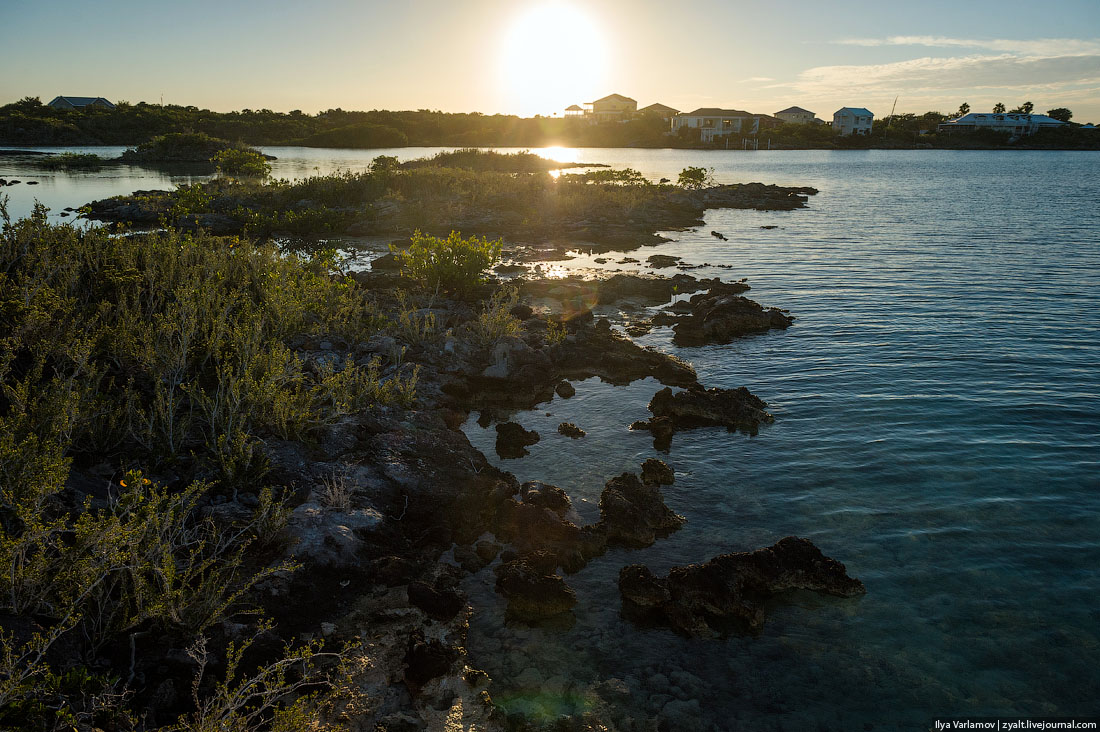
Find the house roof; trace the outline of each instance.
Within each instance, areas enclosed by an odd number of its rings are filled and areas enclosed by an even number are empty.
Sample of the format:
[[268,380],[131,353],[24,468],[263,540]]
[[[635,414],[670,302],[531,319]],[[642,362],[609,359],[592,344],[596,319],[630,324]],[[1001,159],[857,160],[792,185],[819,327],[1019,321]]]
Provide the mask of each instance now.
[[865,108],[861,108],[843,107],[833,115],[840,114],[844,112],[849,112],[858,116],[873,116],[872,112]]
[[714,108],[699,108],[691,112],[682,113],[678,116],[735,117],[748,117],[755,116],[750,113],[742,110]]
[[776,115],[789,113],[790,114],[796,114],[803,113],[812,115],[816,113],[797,106],[793,106],[775,113]]
[[1061,125],[1066,123],[1048,116],[1035,114],[1009,113],[998,114],[990,113],[970,113],[944,124],[959,124],[966,125],[988,120],[1003,121],[1016,121],[1022,123],[1044,125]]
[[593,102],[589,102],[588,104],[594,104],[600,102],[614,101],[625,102],[634,102],[636,105],[636,100],[619,94],[612,94],[599,99],[598,99]]
[[49,102],[49,106],[62,99],[75,107],[80,107],[87,106],[97,101],[101,101],[112,107],[116,106],[103,97],[84,97],[59,95]]
[[573,104],[566,108],[565,111],[583,111],[583,109],[580,105]]
[[647,112],[651,111],[658,112],[665,112],[678,113],[679,110],[660,103],[655,103],[638,110],[641,112]]

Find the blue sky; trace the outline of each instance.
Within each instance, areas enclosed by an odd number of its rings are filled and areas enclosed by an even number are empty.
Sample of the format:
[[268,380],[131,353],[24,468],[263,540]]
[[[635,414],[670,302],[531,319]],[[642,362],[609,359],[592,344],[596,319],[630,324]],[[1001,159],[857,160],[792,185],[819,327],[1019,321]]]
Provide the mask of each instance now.
[[1064,106],[1075,110],[1075,120],[1100,122],[1100,0],[1049,0],[1045,3],[977,0],[904,2],[775,2],[610,0],[408,0],[404,3],[337,0],[286,3],[251,0],[134,1],[0,0],[1,103],[25,96],[100,95],[116,100],[193,104],[214,109],[417,109],[550,114],[613,91],[629,95],[643,105],[658,101],[682,109],[722,105],[764,113],[799,104],[827,118],[839,106],[865,106],[884,116],[897,95],[899,111],[953,111],[964,100],[976,110],[1031,100],[1039,110]]

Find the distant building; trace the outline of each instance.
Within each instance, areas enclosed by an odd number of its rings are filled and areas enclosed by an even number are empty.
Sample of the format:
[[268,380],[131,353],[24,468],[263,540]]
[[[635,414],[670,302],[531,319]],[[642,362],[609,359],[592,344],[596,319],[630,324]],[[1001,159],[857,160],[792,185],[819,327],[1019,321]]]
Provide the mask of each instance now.
[[856,108],[844,107],[833,114],[833,127],[837,134],[844,136],[853,135],[870,135],[872,127],[873,114],[865,108]]
[[795,106],[793,106],[778,112],[773,116],[786,123],[799,124],[823,124],[823,121],[817,119],[814,112]]
[[1066,123],[1045,115],[1006,113],[1001,114],[985,113],[969,113],[959,118],[942,123],[937,126],[938,131],[949,132],[960,130],[991,129],[1008,133],[1015,136],[1022,136],[1034,134],[1041,129],[1063,127]]
[[634,99],[617,94],[612,94],[595,101],[585,103],[584,115],[594,122],[617,121],[632,117],[637,111],[637,103]]
[[82,110],[88,108],[95,108],[111,110],[117,109],[115,105],[103,97],[97,97],[57,96],[46,105],[59,110]]
[[679,110],[673,108],[663,104],[655,103],[638,110],[639,116],[648,116],[657,117],[665,120],[669,120],[679,113]]
[[580,106],[575,104],[570,106],[565,109],[565,117],[569,118],[582,117],[584,116],[584,109]]
[[672,119],[671,128],[673,133],[678,133],[682,128],[698,129],[701,142],[711,142],[717,137],[734,134],[747,135],[756,134],[762,126],[768,126],[770,120],[774,123],[775,119],[765,115],[755,115],[746,111],[730,109],[710,108],[700,108],[693,111],[675,115]]

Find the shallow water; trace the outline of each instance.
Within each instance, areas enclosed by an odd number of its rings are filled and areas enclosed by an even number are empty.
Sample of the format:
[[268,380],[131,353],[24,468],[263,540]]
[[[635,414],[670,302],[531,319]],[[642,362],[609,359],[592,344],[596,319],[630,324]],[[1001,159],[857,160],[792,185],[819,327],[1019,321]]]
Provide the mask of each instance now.
[[[676,350],[664,329],[640,339],[692,360],[706,385],[749,388],[770,403],[777,422],[752,438],[712,428],[678,434],[667,457],[653,451],[647,436],[625,430],[660,385],[643,382],[621,389],[586,380],[573,400],[556,400],[516,419],[544,435],[526,459],[499,461],[492,450],[494,431],[467,424],[473,443],[521,479],[543,479],[568,489],[590,520],[604,480],[655,455],[676,469],[678,482],[664,491],[669,506],[689,519],[681,531],[643,551],[608,553],[568,580],[579,595],[575,626],[569,631],[507,628],[487,570],[477,577],[476,597],[486,608],[470,634],[474,653],[515,710],[548,715],[584,708],[584,688],[598,679],[621,678],[634,693],[632,703],[657,714],[663,702],[674,729],[854,729],[925,728],[938,716],[1094,713],[1099,681],[1100,446],[1100,217],[1093,198],[1100,182],[1094,153],[873,152],[725,154],[710,157],[720,179],[809,184],[822,189],[806,210],[784,213],[712,211],[700,231],[671,234],[677,241],[631,255],[674,254],[691,263],[731,263],[736,268],[691,271],[698,276],[748,277],[754,300],[790,309],[798,317],[792,329],[725,345]],[[763,634],[709,642],[683,639],[661,630],[639,629],[618,618],[617,572],[623,565],[642,561],[658,572],[725,552],[755,549],[790,534],[809,537],[867,584],[868,595],[851,601],[799,593],[775,603]],[[532,682],[562,676],[571,694],[531,696]],[[559,421],[573,421],[590,433],[577,443],[553,433]],[[1006,185],[1006,168],[1022,173]]]
[[[914,729],[947,715],[1064,715],[1094,713],[1100,682],[1100,530],[1100,326],[1100,154],[1069,152],[827,151],[753,152],[583,149],[547,151],[549,158],[633,166],[652,178],[673,177],[686,165],[712,166],[719,181],[813,185],[821,190],[807,209],[790,212],[712,211],[700,231],[671,233],[675,241],[629,254],[641,259],[658,252],[733,267],[690,270],[695,276],[748,277],[754,300],[790,309],[798,318],[789,330],[718,346],[676,350],[664,329],[639,339],[691,359],[707,386],[746,386],[769,403],[777,421],[752,438],[712,428],[676,434],[669,455],[654,453],[647,435],[627,431],[659,386],[650,380],[616,388],[591,380],[577,384],[578,395],[516,416],[544,436],[523,460],[497,461],[490,430],[465,426],[475,446],[521,479],[543,479],[568,489],[584,518],[592,520],[604,480],[657,455],[675,467],[678,481],[664,491],[669,506],[689,519],[682,530],[642,551],[614,550],[567,579],[580,597],[572,629],[507,626],[488,569],[469,580],[470,595],[478,608],[469,637],[473,662],[494,676],[493,697],[511,711],[542,718],[589,709],[593,682],[624,681],[619,716],[668,716],[676,729]],[[642,561],[658,572],[724,552],[755,549],[790,534],[808,537],[867,584],[867,596],[848,600],[797,593],[774,603],[762,634],[715,641],[687,640],[660,629],[640,629],[619,619],[618,568]],[[173,179],[135,168],[115,177],[41,173],[42,186],[6,188],[13,216],[26,214],[35,195],[56,210],[139,188],[172,187]],[[355,151],[269,148],[279,178],[364,168],[378,154],[418,157],[439,149]],[[577,442],[553,433],[560,421],[573,421],[589,433]],[[24,177],[17,160],[0,158],[0,178]],[[582,255],[562,265],[619,268],[614,252],[603,266]]]

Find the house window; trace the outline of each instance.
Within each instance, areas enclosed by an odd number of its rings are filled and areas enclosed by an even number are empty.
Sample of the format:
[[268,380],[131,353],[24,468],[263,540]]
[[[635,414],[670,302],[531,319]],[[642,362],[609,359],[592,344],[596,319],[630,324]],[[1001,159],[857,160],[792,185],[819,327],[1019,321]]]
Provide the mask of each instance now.
[[709,118],[703,120],[703,126],[709,128],[713,127],[714,125],[714,120]]

